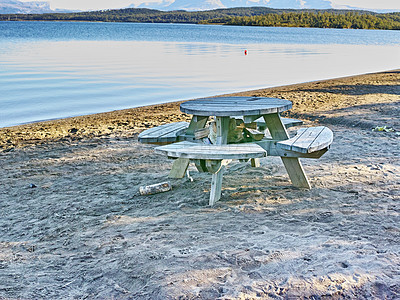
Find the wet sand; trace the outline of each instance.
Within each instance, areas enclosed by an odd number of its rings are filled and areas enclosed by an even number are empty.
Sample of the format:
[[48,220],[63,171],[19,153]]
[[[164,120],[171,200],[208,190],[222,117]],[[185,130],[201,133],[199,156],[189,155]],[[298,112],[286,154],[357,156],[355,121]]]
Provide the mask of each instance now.
[[[70,299],[74,298],[107,299],[399,299],[400,293],[400,70],[385,72],[234,94],[283,98],[293,101],[293,108],[287,115],[305,120],[305,126],[327,125],[334,133],[334,142],[330,150],[319,160],[303,159],[303,165],[312,185],[312,191],[293,188],[278,157],[262,158],[260,168],[251,168],[249,164],[231,163],[224,178],[221,200],[213,208],[207,207],[211,175],[196,172],[194,166],[189,167],[194,180],[182,179],[171,180],[173,191],[149,196],[138,196],[138,186],[166,181],[172,161],[153,152],[154,145],[138,144],[136,135],[145,128],[176,121],[188,120],[190,116],[180,113],[178,102],[0,129],[0,204],[0,299]],[[371,129],[377,126],[393,127],[394,132],[376,132]],[[291,128],[289,133],[294,134],[298,128]]]

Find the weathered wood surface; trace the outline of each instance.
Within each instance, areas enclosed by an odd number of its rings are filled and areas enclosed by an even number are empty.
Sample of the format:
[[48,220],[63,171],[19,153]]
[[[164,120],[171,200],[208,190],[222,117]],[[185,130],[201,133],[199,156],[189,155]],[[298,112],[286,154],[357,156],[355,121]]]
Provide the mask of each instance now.
[[212,206],[221,198],[222,187],[223,173],[225,169],[225,166],[222,166],[220,170],[216,173],[212,174],[211,186],[210,193],[209,205]]
[[228,117],[216,117],[216,144],[218,145],[227,144],[228,142],[229,128],[230,122],[230,118]]
[[208,127],[204,128],[198,129],[194,132],[195,139],[200,139],[208,137],[208,136],[210,132],[210,128]]
[[174,161],[174,162],[170,172],[169,175],[170,178],[183,178],[185,175],[189,165],[189,159],[185,158],[179,158]]
[[186,131],[186,135],[194,135],[197,129],[198,130],[204,128],[208,120],[208,116],[200,116],[194,115],[192,118],[190,123],[189,126]]
[[257,130],[248,128],[244,128],[245,133],[253,139],[253,140],[258,141],[262,140],[264,136],[264,132],[261,132]]
[[321,150],[328,147],[332,143],[333,139],[333,135],[332,131],[328,128],[323,126],[317,127],[312,127],[300,129],[295,137],[291,138],[287,140],[278,142],[277,145],[279,148],[296,152],[305,153],[310,153]]
[[184,133],[189,126],[189,122],[178,122],[162,125],[148,129],[140,133],[138,137],[139,142],[144,143],[170,143],[178,141],[180,135]]
[[[294,158],[284,157],[280,156],[285,167],[291,181],[294,186],[304,188],[310,188],[310,184],[306,174],[305,173],[299,158]],[[263,116],[267,126],[273,139],[280,140],[285,140],[289,139],[289,135],[285,127],[282,122],[279,114],[269,114]]]
[[139,193],[142,195],[150,195],[154,194],[168,191],[172,189],[171,183],[169,182],[162,182],[164,183],[160,183],[147,186],[143,186],[139,187]]
[[279,140],[267,139],[262,139],[264,140],[254,142],[256,143],[266,150],[269,156],[291,157],[298,158],[308,158],[317,159],[321,157],[322,155],[328,151],[328,147],[311,153],[304,153],[296,152],[280,148],[276,145],[280,142]]
[[[303,124],[303,121],[301,120],[290,118],[285,118],[281,117],[281,120],[286,129],[291,128],[289,127],[299,126]],[[266,127],[266,124],[263,118],[262,117],[256,120],[255,121],[259,127]]]
[[309,181],[308,178],[305,173],[302,165],[299,159],[298,158],[294,158],[282,157],[282,161],[286,169],[290,179],[293,185],[297,187],[302,188],[311,189],[311,186]]
[[188,142],[181,142],[158,147],[155,148],[155,152],[167,154],[169,157],[178,158],[201,159],[210,160],[237,159],[262,158],[266,156],[266,151],[258,145],[253,143],[218,145],[210,145]]
[[255,115],[260,116],[266,114],[282,112],[288,110],[292,107],[292,103],[287,100],[274,98],[256,97],[219,97],[217,98],[206,98],[188,101],[181,104],[180,106],[180,110],[185,113],[201,116],[218,116],[223,117],[239,115],[240,116],[246,116]]
[[255,158],[251,159],[251,167],[255,168],[259,168],[260,166],[260,159],[258,158]]

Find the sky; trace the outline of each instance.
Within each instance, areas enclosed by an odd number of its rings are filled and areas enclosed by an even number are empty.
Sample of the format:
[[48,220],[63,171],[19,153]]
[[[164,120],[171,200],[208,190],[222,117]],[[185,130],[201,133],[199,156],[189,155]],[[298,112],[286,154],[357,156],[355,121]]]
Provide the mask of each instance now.
[[[42,1],[49,2],[52,9],[60,9],[83,10],[89,10],[112,9],[124,8],[132,4],[138,5],[142,3],[148,3],[152,2],[155,3],[163,1],[161,0],[19,0],[23,2]],[[368,9],[379,9],[400,10],[400,0],[331,0],[332,4],[338,8],[343,5]],[[173,2],[172,0],[169,1]]]

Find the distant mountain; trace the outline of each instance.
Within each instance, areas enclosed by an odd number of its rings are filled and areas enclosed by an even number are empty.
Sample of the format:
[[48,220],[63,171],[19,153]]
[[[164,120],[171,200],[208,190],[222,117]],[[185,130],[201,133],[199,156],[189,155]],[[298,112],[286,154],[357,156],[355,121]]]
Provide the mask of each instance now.
[[308,8],[311,9],[329,9],[334,8],[329,0],[171,0],[161,0],[158,2],[150,2],[137,5],[132,4],[130,7],[147,8],[165,10],[186,10],[190,11],[207,10],[223,8],[244,7],[249,7],[262,6],[283,9],[281,8],[298,9]]
[[[135,8],[146,8],[170,11],[173,10],[185,10],[189,11],[210,10],[223,8],[244,7],[253,7],[260,6],[281,9],[338,9],[361,10],[371,10],[364,7],[358,7],[346,5],[335,5],[329,0],[160,0],[156,1],[150,1],[137,5],[133,4],[128,7]],[[400,11],[395,9],[391,10],[389,9],[383,10],[373,9],[371,11],[380,12]]]
[[23,2],[15,0],[0,0],[0,14],[35,14],[48,13],[52,13],[73,12],[70,10],[52,10],[49,3],[44,1],[40,2],[33,1],[31,2]]
[[[344,5],[335,5],[329,0],[150,0],[146,2],[131,0],[132,4],[126,8],[143,8],[160,10],[165,11],[179,10],[194,11],[199,11],[239,7],[266,7],[278,9],[341,9],[360,10],[365,8],[359,7],[352,7]],[[0,14],[12,14],[16,13],[23,14],[59,13],[70,12],[76,12],[79,10],[52,10],[49,3],[45,1],[37,2],[33,1],[29,2],[23,2],[16,0],[0,0]],[[372,10],[378,12],[384,12],[395,11],[397,10]],[[111,0],[109,9],[113,9]]]
[[45,2],[22,2],[14,0],[4,0],[0,1],[0,13],[2,14],[19,13],[35,13],[54,12],[50,7],[49,3]]

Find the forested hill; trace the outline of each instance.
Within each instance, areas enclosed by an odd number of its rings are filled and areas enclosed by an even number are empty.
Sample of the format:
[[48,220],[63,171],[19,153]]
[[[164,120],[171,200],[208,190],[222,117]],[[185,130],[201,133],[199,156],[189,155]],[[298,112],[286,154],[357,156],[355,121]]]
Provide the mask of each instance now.
[[367,11],[362,11],[336,10],[332,9],[326,10],[315,10],[305,9],[301,10],[291,9],[274,9],[266,7],[251,7],[249,8],[241,8],[219,9],[207,11],[198,11],[194,12],[182,11],[162,11],[150,9],[138,9],[132,8],[126,9],[71,13],[24,14],[6,14],[0,15],[0,21],[26,21],[31,20],[40,21],[85,21],[108,22],[129,22],[152,23],[182,23],[205,24],[220,24],[250,26],[306,27],[341,28],[370,29],[383,29],[400,30],[400,13],[394,13],[380,14]]

